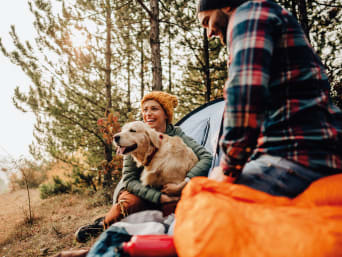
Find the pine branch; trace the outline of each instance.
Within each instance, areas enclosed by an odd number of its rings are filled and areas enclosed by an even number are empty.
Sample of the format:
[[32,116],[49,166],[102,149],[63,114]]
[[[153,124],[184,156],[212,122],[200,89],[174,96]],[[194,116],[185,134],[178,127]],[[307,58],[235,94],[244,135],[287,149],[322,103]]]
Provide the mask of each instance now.
[[319,5],[330,7],[333,7],[342,8],[342,5],[329,4],[320,2],[321,1],[313,0],[312,1]]
[[154,20],[154,15],[153,14],[146,6],[143,2],[142,0],[137,0],[137,1],[148,14],[152,20],[153,18]]

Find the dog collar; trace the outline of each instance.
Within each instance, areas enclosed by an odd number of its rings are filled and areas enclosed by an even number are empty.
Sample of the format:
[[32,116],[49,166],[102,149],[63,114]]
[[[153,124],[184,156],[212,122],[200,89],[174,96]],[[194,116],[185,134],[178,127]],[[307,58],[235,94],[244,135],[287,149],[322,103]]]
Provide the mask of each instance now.
[[152,160],[154,156],[158,150],[158,148],[154,148],[153,152],[148,156],[147,157],[146,161],[143,163],[143,166],[148,166]]
[[[158,150],[158,148],[154,147],[154,149],[152,153],[148,156],[146,160],[143,164],[143,166],[148,166],[152,160],[154,156]],[[160,140],[164,139],[163,138],[163,136],[161,133],[159,136]]]

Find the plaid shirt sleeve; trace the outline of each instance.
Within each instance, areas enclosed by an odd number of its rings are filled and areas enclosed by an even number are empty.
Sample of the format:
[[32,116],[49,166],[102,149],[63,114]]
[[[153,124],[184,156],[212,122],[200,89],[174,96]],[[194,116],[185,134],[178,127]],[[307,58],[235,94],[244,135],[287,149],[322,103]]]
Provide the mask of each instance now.
[[237,8],[231,16],[227,33],[230,55],[228,79],[225,85],[224,95],[226,102],[224,117],[224,130],[220,142],[224,154],[221,160],[220,165],[225,175],[229,176],[235,179],[239,176],[243,167],[255,148],[266,108],[268,91],[267,86],[269,82],[272,54],[274,46],[272,35],[278,21],[276,15],[271,13],[273,11],[261,2],[250,1]]

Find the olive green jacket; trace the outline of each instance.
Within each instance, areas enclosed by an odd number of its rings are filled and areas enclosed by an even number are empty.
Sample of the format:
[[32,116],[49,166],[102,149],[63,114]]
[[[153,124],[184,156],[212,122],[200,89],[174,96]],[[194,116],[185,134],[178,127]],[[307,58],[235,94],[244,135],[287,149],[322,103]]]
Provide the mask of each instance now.
[[[140,179],[140,175],[144,167],[137,167],[136,163],[130,155],[126,155],[124,158],[123,167],[123,173],[122,177],[120,181],[116,187],[114,192],[113,201],[115,203],[119,194],[121,190],[126,190],[132,193],[141,198],[157,204],[159,203],[161,192],[154,188],[147,186],[142,186]],[[198,158],[199,162],[187,173],[187,177],[191,178],[197,176],[207,176],[212,162],[212,156],[203,146],[199,145],[196,141],[189,137],[185,135],[181,128],[168,124],[166,134],[170,136],[179,136],[183,140],[185,144],[191,148]]]

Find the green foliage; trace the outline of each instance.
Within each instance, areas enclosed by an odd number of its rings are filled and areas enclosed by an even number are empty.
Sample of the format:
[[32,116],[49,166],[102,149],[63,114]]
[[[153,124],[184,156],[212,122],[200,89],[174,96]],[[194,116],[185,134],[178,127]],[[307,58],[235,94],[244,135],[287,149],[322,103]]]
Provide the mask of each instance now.
[[[171,68],[172,86],[167,89],[179,97],[180,104],[176,111],[176,120],[182,117],[190,111],[204,103],[222,96],[222,90],[227,74],[227,69],[226,64],[227,54],[224,46],[221,45],[217,39],[208,40],[204,31],[201,27],[197,19],[197,1],[192,0],[188,1],[175,1],[164,3],[167,7],[162,9],[167,20],[164,31],[168,33],[164,36],[171,39],[171,54],[169,53],[170,45],[166,39],[162,51],[164,54],[165,66],[167,67],[166,61],[171,57]],[[165,13],[165,9],[170,10]]]
[[[74,185],[81,188],[88,187],[98,191],[100,185],[111,186],[121,177],[122,159],[114,154],[112,139],[114,132],[119,130],[118,125],[134,119],[139,119],[139,101],[145,93],[152,90],[152,52],[150,48],[150,16],[142,6],[149,8],[149,0],[134,1],[126,0],[119,1],[107,0],[96,1],[76,0],[28,0],[30,10],[35,18],[34,24],[37,34],[34,42],[22,42],[16,32],[15,26],[11,26],[12,47],[6,48],[0,39],[0,50],[13,63],[19,66],[31,80],[29,92],[23,92],[19,87],[15,89],[13,101],[17,108],[23,111],[32,111],[36,116],[35,141],[30,148],[32,154],[39,160],[46,152],[54,158],[72,164],[75,168],[73,175]],[[197,0],[188,0],[166,1],[158,1],[160,14],[159,22],[161,53],[164,89],[179,96],[180,104],[176,112],[176,120],[205,102],[221,97],[225,80],[228,75],[226,66],[229,54],[216,38],[208,40],[197,19],[196,6]],[[342,78],[341,51],[342,10],[335,0],[318,1],[298,0],[276,0],[295,14],[311,37],[310,41],[322,59],[332,85],[332,95],[335,102],[342,107]],[[77,44],[82,40],[75,35],[83,35],[85,39],[83,44]],[[117,118],[112,125],[110,119],[110,114]],[[80,153],[83,158],[74,157]],[[102,119],[105,125],[98,123]]]
[[342,110],[342,82],[334,81],[332,83],[332,94],[331,92],[332,98],[333,100],[336,105]]
[[[17,108],[23,111],[32,111],[36,116],[36,121],[34,135],[35,141],[30,148],[31,153],[38,159],[47,152],[54,158],[71,164],[82,170],[91,169],[100,165],[103,160],[110,162],[113,154],[112,143],[107,141],[97,125],[98,119],[116,111],[122,112],[120,121],[123,122],[135,112],[128,102],[120,101],[126,98],[125,93],[118,85],[123,84],[120,70],[123,64],[125,54],[119,52],[122,48],[117,45],[120,34],[118,28],[113,27],[113,10],[120,8],[121,4],[111,1],[99,1],[92,3],[80,0],[70,1],[52,1],[40,0],[29,1],[30,9],[35,18],[35,28],[37,32],[35,44],[21,42],[13,25],[11,35],[13,40],[14,50],[10,51],[0,42],[0,46],[3,54],[20,67],[32,81],[29,92],[22,92],[19,87],[15,89],[13,101]],[[75,36],[84,34],[86,39],[83,44],[78,45],[79,39]],[[75,158],[74,154],[82,152],[83,158]]]
[[93,171],[94,172],[88,171],[90,172],[82,172],[79,167],[74,167],[71,176],[72,180],[72,184],[78,188],[91,188],[92,190],[97,191],[96,182],[95,182],[97,174]]
[[43,199],[45,199],[59,194],[70,193],[72,192],[72,187],[71,183],[63,181],[60,177],[56,176],[53,177],[53,182],[40,185],[39,190],[40,188],[40,197]]

